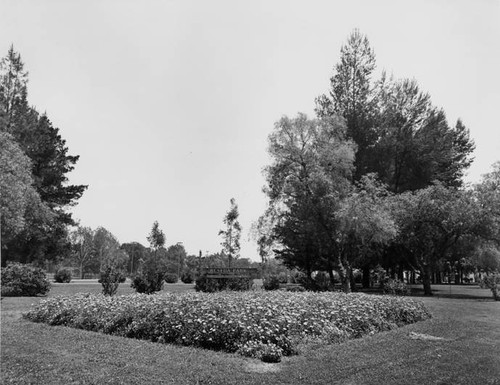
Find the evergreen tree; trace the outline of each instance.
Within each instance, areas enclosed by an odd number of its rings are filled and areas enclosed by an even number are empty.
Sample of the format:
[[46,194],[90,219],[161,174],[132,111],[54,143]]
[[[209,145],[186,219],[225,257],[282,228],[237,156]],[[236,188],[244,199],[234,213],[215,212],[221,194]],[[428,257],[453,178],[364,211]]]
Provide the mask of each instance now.
[[241,230],[242,230],[238,220],[239,215],[238,208],[234,198],[231,198],[230,203],[231,206],[229,210],[226,214],[223,221],[226,226],[226,230],[220,230],[218,234],[223,236],[223,240],[222,244],[224,252],[228,255],[229,266],[231,266],[233,258],[239,258],[240,244]]
[[75,225],[71,215],[66,209],[75,204],[82,195],[87,186],[68,184],[67,174],[72,171],[79,157],[69,155],[65,140],[61,136],[58,129],[54,127],[46,115],[41,115],[33,108],[28,105],[27,96],[27,75],[20,55],[11,46],[7,55],[0,63],[0,131],[9,133],[30,160],[33,185],[43,205],[50,211],[40,216],[40,210],[34,210],[26,213],[25,220],[27,224],[22,232],[3,245],[7,256],[3,258],[2,263],[7,259],[25,262],[42,261],[46,259],[53,259],[59,256],[66,255],[70,252],[70,246],[67,240],[67,225]]

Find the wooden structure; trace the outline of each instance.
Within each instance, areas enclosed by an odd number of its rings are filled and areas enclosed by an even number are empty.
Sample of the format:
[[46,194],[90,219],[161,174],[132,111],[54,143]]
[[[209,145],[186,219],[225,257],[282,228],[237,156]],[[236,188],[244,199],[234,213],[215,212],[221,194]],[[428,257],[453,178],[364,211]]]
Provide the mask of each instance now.
[[202,269],[202,275],[204,275],[208,278],[219,279],[242,278],[258,278],[258,269],[254,268],[234,268],[212,267],[210,268],[206,268]]

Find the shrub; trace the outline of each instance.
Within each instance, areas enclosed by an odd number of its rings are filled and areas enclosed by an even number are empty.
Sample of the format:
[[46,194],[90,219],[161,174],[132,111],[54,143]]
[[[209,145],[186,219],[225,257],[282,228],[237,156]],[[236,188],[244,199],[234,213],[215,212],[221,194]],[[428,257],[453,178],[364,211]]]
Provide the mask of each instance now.
[[493,297],[495,301],[500,301],[500,273],[494,273],[486,276],[481,280],[480,285],[481,288],[488,288],[491,290]]
[[98,281],[102,285],[103,289],[103,294],[111,296],[117,293],[120,282],[124,282],[126,278],[122,271],[112,265],[105,265],[100,273],[100,277]]
[[184,271],[181,277],[181,281],[186,284],[191,284],[194,280],[192,273],[189,271]]
[[243,291],[250,290],[253,285],[253,278],[211,278],[204,275],[197,278],[195,288],[196,291],[207,292],[214,292],[227,290],[236,291]]
[[163,290],[164,276],[162,272],[154,271],[148,271],[146,272],[140,273],[134,277],[132,281],[131,286],[133,288],[139,293],[151,294],[155,292]]
[[67,283],[71,282],[72,276],[71,270],[64,268],[60,268],[55,272],[54,277],[54,281],[58,283]]
[[176,283],[178,282],[178,278],[177,274],[173,273],[166,273],[164,277],[165,282],[170,283]]
[[2,269],[1,276],[1,296],[34,296],[46,294],[50,289],[50,283],[47,278],[45,273],[42,269],[31,266],[18,263],[13,263]]
[[410,293],[410,289],[404,282],[399,280],[400,279],[389,279],[384,283],[383,288],[383,290],[385,294],[396,295],[409,295]]
[[263,286],[265,290],[278,290],[280,287],[280,281],[278,277],[274,275],[273,275],[266,277],[263,281]]

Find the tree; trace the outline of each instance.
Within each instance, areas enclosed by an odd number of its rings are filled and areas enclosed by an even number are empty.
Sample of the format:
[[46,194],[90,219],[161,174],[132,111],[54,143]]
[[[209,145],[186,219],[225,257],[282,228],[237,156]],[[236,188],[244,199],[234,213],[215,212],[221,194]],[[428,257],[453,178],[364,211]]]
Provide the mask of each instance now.
[[98,272],[104,264],[106,264],[107,260],[116,259],[118,255],[121,254],[122,260],[124,255],[119,252],[120,244],[115,236],[109,231],[103,227],[98,227],[95,231],[93,239],[95,254],[96,252],[96,261],[99,265],[95,267]]
[[464,170],[472,163],[471,153],[475,149],[467,129],[459,119],[454,129],[449,126],[443,111],[432,106],[429,94],[421,92],[415,80],[387,78],[384,71],[380,80],[372,81],[372,75],[375,68],[375,56],[366,36],[355,30],[342,47],[340,61],[334,68],[334,74],[330,80],[330,95],[322,95],[316,99],[316,112],[318,117],[339,115],[346,119],[347,127],[347,137],[352,139],[357,145],[354,179],[358,180],[367,173],[376,173],[392,192],[400,193],[427,187],[437,180],[448,186],[461,187]]
[[378,181],[372,173],[363,177],[352,192],[341,202],[340,207],[336,215],[338,223],[335,235],[338,245],[337,262],[338,270],[344,292],[350,292],[352,289],[351,285],[352,267],[356,265],[361,266],[370,266],[373,257],[381,247],[389,243],[397,234],[397,227],[389,209],[388,193],[385,186]]
[[167,271],[166,251],[164,248],[165,240],[165,236],[157,221],[155,221],[151,231],[147,238],[147,239],[150,244],[150,250],[146,258],[139,268],[138,273],[134,278],[131,287],[135,288],[137,292],[149,294],[159,291],[163,288],[163,283],[165,275]]
[[20,54],[14,51],[14,48],[11,44],[7,56],[0,61],[0,121],[3,126],[1,129],[13,134],[13,126],[16,121],[22,120],[22,116],[28,110],[27,97],[27,90],[28,74],[24,69],[24,63],[22,62]]
[[150,244],[151,249],[156,253],[157,251],[165,245],[166,238],[163,232],[159,227],[159,223],[156,220],[153,224],[152,229],[150,233],[147,238],[147,239]]
[[138,266],[145,261],[148,253],[146,247],[141,244],[137,242],[132,242],[130,243],[126,243],[122,244],[120,248],[126,252],[129,257],[129,264],[128,271],[130,275],[137,273]]
[[420,90],[416,80],[387,80],[384,76],[379,83],[376,99],[377,103],[377,129],[378,137],[371,150],[371,161],[370,170],[377,173],[383,182],[387,184],[390,190],[397,193],[425,188],[435,181],[440,181],[447,186],[458,187],[462,185],[463,172],[472,162],[470,155],[474,149],[474,144],[469,136],[469,132],[459,119],[454,130],[449,126],[444,112],[431,104],[430,96]]
[[242,230],[238,220],[239,215],[238,208],[234,198],[231,198],[230,203],[230,209],[226,214],[223,220],[226,227],[225,230],[220,230],[218,235],[222,235],[223,239],[222,245],[224,252],[228,255],[229,259],[229,266],[231,266],[233,258],[239,258],[241,230]]
[[264,169],[267,183],[265,191],[269,199],[269,208],[259,222],[271,231],[266,235],[264,231],[260,231],[259,243],[263,246],[274,245],[274,253],[287,267],[300,269],[310,278],[312,271],[319,269],[329,271],[332,278],[337,261],[338,251],[335,233],[337,229],[336,214],[342,200],[349,192],[351,188],[350,178],[353,169],[354,149],[352,142],[345,140],[345,127],[343,121],[337,117],[309,120],[305,114],[300,114],[295,118],[282,117],[269,137],[269,152],[272,158],[272,164]]
[[96,255],[94,244],[94,231],[89,227],[83,227],[79,226],[74,231],[70,233],[70,238],[72,246],[72,257],[73,259],[79,267],[80,273],[80,278],[83,279],[86,269],[94,262]]
[[183,272],[187,255],[186,251],[182,243],[177,243],[177,244],[169,246],[166,251],[167,265],[167,271],[168,273],[177,275],[177,277],[181,278],[181,273]]
[[434,185],[414,192],[408,192],[395,197],[394,204],[394,213],[399,229],[399,234],[396,242],[401,246],[400,250],[410,256],[415,266],[421,273],[425,295],[432,295],[431,284],[431,275],[438,262],[445,260],[453,246],[466,236],[478,234],[482,227],[482,221],[481,210],[469,191],[458,190],[453,188],[447,188],[441,184]]
[[69,184],[67,174],[72,171],[79,157],[68,155],[68,149],[57,128],[54,128],[46,115],[41,115],[33,108],[28,106],[27,95],[27,73],[24,69],[24,65],[19,54],[11,47],[7,55],[0,63],[0,131],[9,133],[31,162],[29,170],[32,176],[34,187],[42,203],[50,211],[50,215],[39,215],[35,210],[25,217],[29,225],[6,244],[7,259],[29,262],[57,258],[70,252],[67,240],[67,226],[75,224],[67,207],[74,205],[82,195],[87,186]]
[[1,229],[1,248],[24,230],[28,219],[27,212],[30,208],[37,209],[47,212],[47,208],[41,202],[38,194],[33,187],[33,179],[29,171],[31,167],[31,162],[13,139],[11,135],[0,131],[0,207]]
[[334,74],[330,80],[330,90],[329,95],[322,95],[316,99],[316,112],[318,117],[324,117],[339,115],[346,119],[347,127],[347,137],[353,140],[357,145],[355,164],[355,179],[359,179],[363,175],[368,172],[369,154],[369,149],[374,143],[376,139],[376,134],[374,130],[374,103],[371,82],[371,77],[376,65],[374,50],[370,46],[368,38],[355,29],[349,37],[346,44],[341,47],[341,53],[340,62],[334,66]]

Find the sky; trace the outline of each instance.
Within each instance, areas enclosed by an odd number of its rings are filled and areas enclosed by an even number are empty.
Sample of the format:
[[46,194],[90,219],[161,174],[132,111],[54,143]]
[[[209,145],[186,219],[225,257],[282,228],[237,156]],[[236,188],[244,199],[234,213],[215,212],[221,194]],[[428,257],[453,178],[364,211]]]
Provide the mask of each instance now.
[[182,242],[189,254],[221,251],[219,233],[232,198],[236,198],[243,227],[241,257],[259,260],[257,246],[250,236],[250,227],[266,209],[263,168],[270,163],[266,139],[282,115],[294,116],[301,111],[314,118],[314,98],[329,91],[329,80],[340,57],[340,49],[355,28],[367,36],[376,54],[378,75],[383,69],[396,78],[414,78],[431,97],[433,104],[443,108],[452,126],[460,117],[476,143],[475,160],[465,180],[475,183],[500,159],[500,129],[497,113],[500,103],[500,0],[338,1],[257,1],[213,0],[209,1],[45,0],[0,0],[0,56],[5,56],[11,43],[21,55],[29,74],[28,101],[40,111],[45,112],[66,141],[70,154],[81,156],[70,177],[70,183],[90,186],[71,212],[82,226],[108,228],[122,243],[136,241],[145,245],[154,220],[159,222],[169,245]]

